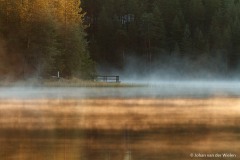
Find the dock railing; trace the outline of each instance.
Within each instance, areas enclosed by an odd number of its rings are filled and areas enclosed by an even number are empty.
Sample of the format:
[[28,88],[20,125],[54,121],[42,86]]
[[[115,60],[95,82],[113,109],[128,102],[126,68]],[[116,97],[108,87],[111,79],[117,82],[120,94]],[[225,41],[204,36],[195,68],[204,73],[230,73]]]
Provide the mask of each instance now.
[[98,75],[96,76],[95,76],[94,80],[98,82],[115,83],[120,83],[120,77],[118,76],[106,76]]

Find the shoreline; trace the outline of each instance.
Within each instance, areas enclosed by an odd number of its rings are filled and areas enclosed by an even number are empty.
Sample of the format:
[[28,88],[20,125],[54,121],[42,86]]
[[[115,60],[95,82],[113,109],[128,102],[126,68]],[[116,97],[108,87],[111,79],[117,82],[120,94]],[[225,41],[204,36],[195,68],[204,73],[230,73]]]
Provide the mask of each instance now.
[[85,88],[92,87],[105,87],[116,88],[135,87],[145,87],[148,85],[129,83],[124,83],[118,82],[120,83],[110,82],[101,82],[89,80],[83,80],[75,78],[71,79],[48,79],[40,80],[32,79],[34,80],[29,80],[23,81],[25,80],[17,81],[0,81],[0,87],[54,87],[52,88],[57,87],[55,88],[62,87],[81,87]]

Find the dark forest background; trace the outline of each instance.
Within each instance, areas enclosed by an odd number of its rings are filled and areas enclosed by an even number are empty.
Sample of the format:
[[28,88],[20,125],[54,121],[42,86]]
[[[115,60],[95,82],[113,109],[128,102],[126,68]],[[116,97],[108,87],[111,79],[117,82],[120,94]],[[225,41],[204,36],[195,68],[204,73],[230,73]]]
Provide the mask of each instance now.
[[186,72],[191,73],[203,70],[212,74],[221,74],[226,75],[233,72],[236,73],[239,68],[240,58],[240,4],[239,0],[116,0],[82,0],[82,9],[86,12],[85,23],[90,25],[87,29],[90,53],[93,59],[101,66],[107,66],[103,69],[108,69],[113,67],[122,70],[132,70],[141,73],[147,73],[160,70],[170,70],[174,69],[178,72]]
[[199,74],[201,72],[207,76],[222,75],[228,76],[232,73],[236,74],[240,68],[240,0],[80,0],[0,0],[0,80],[10,76],[13,79],[20,79],[32,76],[45,77],[47,78],[57,74],[58,70],[63,77],[78,77],[84,79],[90,79],[96,74],[117,74],[121,71],[126,71],[130,74],[158,74],[165,72],[177,74]]

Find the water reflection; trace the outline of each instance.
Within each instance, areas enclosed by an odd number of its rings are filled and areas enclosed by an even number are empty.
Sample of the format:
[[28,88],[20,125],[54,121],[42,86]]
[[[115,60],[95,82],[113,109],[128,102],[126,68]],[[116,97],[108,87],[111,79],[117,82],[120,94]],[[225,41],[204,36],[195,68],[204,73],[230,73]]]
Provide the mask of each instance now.
[[[77,160],[81,159],[86,160],[142,160],[146,159],[151,160],[179,159],[182,160],[191,159],[190,153],[201,153],[205,154],[210,153],[214,154],[219,153],[232,153],[240,156],[240,119],[240,99],[236,98],[183,99],[117,99],[56,99],[14,100],[12,99],[0,100],[0,160]],[[237,159],[240,157],[230,158]]]
[[117,98],[115,97],[122,98],[176,98],[176,97],[183,98],[203,98],[219,96],[240,97],[240,81],[218,81],[210,80],[208,81],[167,81],[153,82],[149,82],[149,84],[144,83],[141,85],[147,85],[140,87],[135,86],[129,87],[119,87],[115,88],[107,87],[94,87],[90,88],[78,87],[62,87],[57,88],[51,87],[14,87],[0,87],[0,99],[17,98],[25,99],[34,98],[36,99],[41,98],[76,98],[74,99],[83,98]]

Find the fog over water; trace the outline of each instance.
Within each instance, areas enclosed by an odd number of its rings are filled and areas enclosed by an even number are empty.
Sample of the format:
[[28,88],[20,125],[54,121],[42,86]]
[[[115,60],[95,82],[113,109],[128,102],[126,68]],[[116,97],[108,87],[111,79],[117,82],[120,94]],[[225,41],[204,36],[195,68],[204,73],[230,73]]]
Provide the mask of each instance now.
[[219,153],[224,160],[223,154],[231,154],[233,160],[238,159],[240,152],[239,134],[240,130],[239,126],[240,120],[240,82],[236,81],[199,80],[185,81],[181,80],[141,81],[130,81],[122,79],[120,83],[135,84],[131,87],[52,87],[28,86],[0,87],[0,160],[24,160],[28,159],[41,160],[45,159],[50,160],[54,159],[61,160],[77,160],[81,159],[90,160],[135,160],[139,159],[160,160],[176,160],[197,159],[197,155],[193,158],[189,155],[198,153],[205,154],[214,154]]
[[189,98],[196,98],[221,97],[240,97],[240,81],[196,81],[198,80],[190,81],[163,81],[147,81],[142,82],[130,81],[126,81],[126,83],[131,84],[139,84],[144,85],[139,87],[118,87],[114,88],[108,87],[95,87],[91,88],[79,87],[64,87],[60,88],[50,87],[24,87],[20,86],[14,87],[0,87],[0,98],[21,98],[25,99],[30,98],[60,98],[64,99],[71,98],[125,98]]

